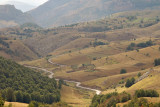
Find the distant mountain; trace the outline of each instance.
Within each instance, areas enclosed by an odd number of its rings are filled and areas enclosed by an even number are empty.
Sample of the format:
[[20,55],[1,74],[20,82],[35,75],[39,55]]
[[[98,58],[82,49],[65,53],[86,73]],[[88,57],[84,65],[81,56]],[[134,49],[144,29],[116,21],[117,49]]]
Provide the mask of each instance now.
[[[4,27],[9,27],[14,25],[23,24],[29,22],[34,22],[33,18],[31,17],[32,16],[26,13],[23,13],[23,12],[15,8],[14,5],[0,5],[0,21],[1,21],[5,22],[9,25]],[[12,24],[11,25],[7,22],[12,22]]]
[[69,24],[86,21],[95,20],[104,17],[113,13],[125,11],[141,9],[150,8],[152,8],[160,5],[160,0],[49,0],[49,1],[35,9],[32,10],[27,13],[29,13],[36,19],[37,23],[41,25],[41,26],[48,27],[58,26],[62,25]]
[[18,9],[19,9],[24,12],[28,11],[32,9],[36,8],[36,6],[28,4],[23,2],[13,1],[6,1],[2,4],[9,4],[13,5]]

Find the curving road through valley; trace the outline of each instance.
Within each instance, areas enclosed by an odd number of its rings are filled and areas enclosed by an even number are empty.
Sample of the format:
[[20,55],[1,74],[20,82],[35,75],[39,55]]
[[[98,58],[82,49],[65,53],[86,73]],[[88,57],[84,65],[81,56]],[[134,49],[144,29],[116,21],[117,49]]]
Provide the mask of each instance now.
[[[100,90],[95,89],[87,87],[81,86],[81,82],[72,81],[68,80],[63,80],[66,82],[75,83],[76,85],[76,87],[88,90],[93,91],[95,91],[98,96],[101,92]],[[48,71],[47,69],[36,67],[31,66],[27,65],[23,65],[29,68],[42,70],[43,71],[50,74],[48,76],[49,78],[53,78],[54,77],[54,73],[52,71]],[[61,66],[65,66],[67,65],[63,65],[52,62],[51,59],[48,59],[48,62],[51,64]],[[58,80],[60,79],[55,79]]]

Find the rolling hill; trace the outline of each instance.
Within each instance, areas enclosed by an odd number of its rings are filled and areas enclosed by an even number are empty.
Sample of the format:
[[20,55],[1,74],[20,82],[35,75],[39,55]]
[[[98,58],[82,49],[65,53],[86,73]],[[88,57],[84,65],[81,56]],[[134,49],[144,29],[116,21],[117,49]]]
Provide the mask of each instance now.
[[28,13],[32,15],[38,24],[44,27],[49,27],[58,26],[76,23],[81,22],[94,20],[99,19],[108,15],[110,15],[114,13],[126,11],[135,10],[139,10],[148,8],[152,9],[160,5],[160,1],[158,0],[115,0],[72,0],[65,0],[61,1],[57,0],[49,0],[49,1],[42,5],[28,12]]
[[112,17],[103,19],[96,21],[87,22],[69,25],[63,27],[59,27],[50,29],[45,29],[38,32],[33,37],[25,39],[24,42],[25,45],[31,48],[41,55],[42,56],[44,56],[54,51],[55,52],[60,52],[61,49],[61,53],[70,51],[71,49],[75,50],[84,49],[82,48],[92,47],[91,42],[92,42],[96,39],[99,39],[105,42],[121,41],[125,40],[129,40],[140,37],[141,36],[148,36],[152,34],[158,36],[158,33],[152,33],[157,31],[159,27],[157,26],[159,26],[158,21],[159,23],[160,12],[156,10],[147,10],[143,11],[140,11],[124,12],[117,14],[113,14]]
[[[68,25],[50,29],[27,30],[23,28],[17,34],[17,31],[12,29],[8,30],[8,35],[13,34],[12,36],[16,36],[18,34],[24,34],[19,36],[25,45],[35,52],[40,54],[43,58],[37,60],[29,61],[22,62],[21,64],[27,64],[31,66],[41,67],[53,72],[55,77],[61,79],[81,82],[82,86],[101,90],[103,94],[114,92],[121,92],[125,91],[132,94],[138,89],[142,88],[147,89],[154,89],[160,94],[158,82],[153,82],[160,76],[158,71],[152,73],[147,77],[139,82],[135,82],[131,87],[127,88],[125,85],[129,79],[133,78],[138,79],[139,72],[143,76],[147,72],[151,71],[151,68],[159,70],[159,67],[156,68],[154,65],[154,60],[159,58],[160,48],[160,14],[159,10],[155,10],[147,9],[149,10],[136,11],[122,12],[114,14],[111,16],[100,20],[80,23]],[[88,101],[91,101],[88,93],[81,94],[80,89],[76,87],[76,85],[72,83],[68,83],[68,86],[64,86],[62,90],[62,99],[67,102],[71,105],[77,106],[83,104],[89,106]],[[123,69],[126,69],[126,73],[122,74],[119,72]],[[69,94],[71,97],[67,98]],[[106,95],[99,95],[100,97]],[[157,100],[160,101],[158,96]],[[86,98],[88,99],[86,104]],[[63,2],[59,2],[60,4]],[[77,90],[73,89],[76,88]]]
[[[38,54],[36,53],[28,47],[22,42],[22,38],[23,39],[30,36],[31,34],[24,32],[26,33],[21,33],[21,32],[20,28],[4,28],[0,30],[1,34],[0,32],[0,55],[8,59],[11,59],[17,61],[28,60],[32,60],[38,58]],[[24,25],[22,28],[25,27]],[[23,34],[24,36],[21,35]]]

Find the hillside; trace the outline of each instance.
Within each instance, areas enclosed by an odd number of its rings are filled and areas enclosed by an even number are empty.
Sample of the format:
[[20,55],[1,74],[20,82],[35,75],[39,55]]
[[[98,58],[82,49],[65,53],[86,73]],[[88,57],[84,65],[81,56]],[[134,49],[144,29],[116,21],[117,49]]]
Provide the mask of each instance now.
[[0,70],[1,68],[0,75],[1,75],[0,82],[0,88],[3,99],[4,99],[10,102],[20,102],[29,103],[34,100],[35,101],[51,104],[54,102],[56,102],[60,101],[60,95],[57,83],[53,77],[52,79],[41,75],[41,74],[30,69],[20,65],[13,61],[4,59],[3,57],[0,57]]
[[43,29],[37,25],[35,24],[30,23],[26,23],[20,26],[21,27],[14,28],[2,29],[0,35],[3,36],[11,37],[13,39],[17,38],[18,40],[20,39],[26,47],[27,47],[32,51],[38,56],[45,56],[54,51],[54,54],[62,54],[70,51],[71,50],[80,50],[85,48],[92,47],[95,40],[101,41],[105,43],[116,42],[135,39],[144,36],[151,36],[151,35],[155,37],[158,36],[159,26],[160,16],[160,12],[157,10],[145,10],[141,11],[123,12],[115,14],[114,14],[110,17],[95,21],[80,23],[76,24],[68,25],[61,27],[49,29]]
[[[55,77],[61,79],[80,82],[83,87],[88,87],[102,91],[101,95],[97,96],[100,98],[106,94],[111,92],[115,92],[122,93],[125,91],[132,95],[137,90],[141,88],[148,89],[153,89],[154,87],[152,84],[156,85],[155,89],[160,95],[158,82],[153,83],[148,81],[155,81],[154,77],[158,78],[157,74],[151,73],[153,78],[146,77],[147,80],[143,79],[139,82],[132,82],[132,86],[126,86],[127,82],[133,80],[135,81],[148,72],[151,71],[151,68],[156,69],[154,64],[154,60],[159,58],[160,48],[160,22],[160,12],[157,10],[149,10],[126,12],[116,13],[109,17],[96,21],[86,22],[75,24],[49,29],[35,30],[31,37],[27,38],[23,37],[23,41],[25,45],[39,53],[44,57],[40,59],[31,61],[25,61],[20,64],[27,64],[31,66],[41,67],[53,72]],[[62,89],[62,99],[71,105],[80,106],[81,104],[89,106],[90,97],[94,94],[86,93],[82,93],[87,91],[76,86],[76,84],[67,82],[68,86],[64,86]],[[141,86],[144,82],[148,82],[148,84]],[[155,101],[160,101],[158,96]],[[22,29],[21,32],[25,32]],[[72,97],[68,97],[69,94]]]
[[0,27],[9,27],[21,24],[28,22],[32,22],[34,21],[32,17],[28,14],[24,13],[21,11],[15,8],[14,5],[0,5],[0,22],[1,22],[3,21],[2,25]]
[[21,41],[17,40],[5,40],[2,38],[0,38],[0,55],[8,59],[12,59],[16,61],[28,60],[32,60],[38,58],[37,54],[35,53],[22,43]]
[[158,32],[159,24],[158,25],[160,14],[160,12],[156,10],[146,10],[144,11],[140,11],[124,12],[117,14],[113,14],[112,17],[107,18],[96,21],[87,22],[70,25],[67,25],[63,27],[61,27],[38,31],[33,37],[25,39],[24,41],[25,45],[26,45],[34,50],[42,56],[44,56],[54,51],[55,53],[60,51],[61,49],[61,54],[65,52],[67,52],[71,50],[78,50],[89,47],[90,47],[94,46],[89,43],[94,42],[95,39],[101,40],[106,43],[107,42],[115,42],[134,39],[134,38],[138,38],[141,36],[148,36],[152,35],[156,36],[159,34],[153,32]]
[[105,17],[114,13],[126,11],[135,10],[139,10],[148,8],[152,8],[156,7],[160,5],[160,1],[158,0],[126,0],[86,0],[65,0],[61,1],[57,0],[49,0],[49,1],[42,5],[37,8],[30,11],[28,13],[32,15],[38,24],[44,27],[49,27],[65,25],[81,22],[94,20],[99,19]]

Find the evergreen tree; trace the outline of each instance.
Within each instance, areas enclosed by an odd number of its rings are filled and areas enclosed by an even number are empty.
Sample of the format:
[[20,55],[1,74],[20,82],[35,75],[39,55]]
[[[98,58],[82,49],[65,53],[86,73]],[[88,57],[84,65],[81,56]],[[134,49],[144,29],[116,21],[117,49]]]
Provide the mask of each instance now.
[[23,98],[23,102],[25,103],[29,103],[31,101],[31,97],[28,93],[24,93]]
[[6,94],[7,101],[11,102],[15,102],[16,101],[16,97],[13,89],[12,88],[8,88],[7,93],[6,92],[7,96]]
[[16,101],[19,102],[23,102],[23,95],[21,91],[18,91],[16,94]]

